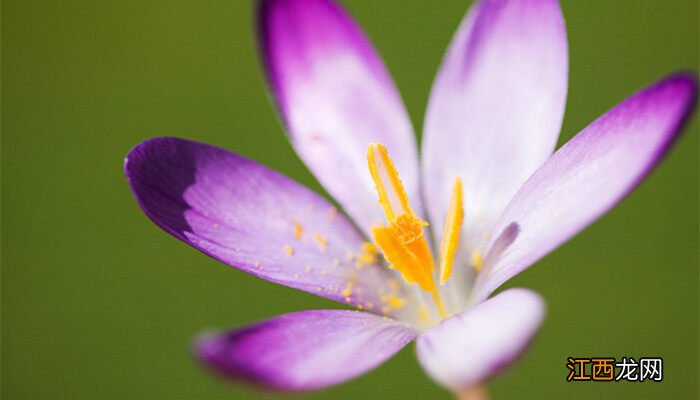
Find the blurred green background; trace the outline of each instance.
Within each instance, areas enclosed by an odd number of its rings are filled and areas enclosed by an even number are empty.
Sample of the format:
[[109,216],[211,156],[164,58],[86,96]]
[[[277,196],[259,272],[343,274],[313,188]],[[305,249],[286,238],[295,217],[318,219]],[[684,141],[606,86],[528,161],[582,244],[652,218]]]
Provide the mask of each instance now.
[[[227,328],[298,309],[335,307],[331,302],[253,278],[216,262],[165,234],[148,220],[137,207],[122,175],[123,156],[138,142],[158,135],[172,135],[212,143],[249,156],[321,190],[287,143],[267,96],[256,53],[251,1],[165,1],[5,0],[2,4],[2,390],[4,399],[257,399],[258,391],[220,381],[202,370],[189,355],[192,337],[206,327]],[[666,160],[641,187],[610,214],[507,285],[531,287],[544,295],[550,310],[540,335],[520,364],[489,384],[494,399],[552,398],[685,399],[698,398],[698,132],[695,118]],[[677,68],[697,69],[698,1],[627,0],[564,1],[570,45],[570,91],[562,142],[623,98]],[[430,86],[443,52],[470,1],[344,1],[370,35],[394,75],[416,127],[420,127]],[[350,383],[309,395],[312,399],[335,398],[433,399],[450,397],[422,374],[410,345],[386,365]],[[567,383],[565,363],[567,356],[659,356],[665,359],[663,383]]]

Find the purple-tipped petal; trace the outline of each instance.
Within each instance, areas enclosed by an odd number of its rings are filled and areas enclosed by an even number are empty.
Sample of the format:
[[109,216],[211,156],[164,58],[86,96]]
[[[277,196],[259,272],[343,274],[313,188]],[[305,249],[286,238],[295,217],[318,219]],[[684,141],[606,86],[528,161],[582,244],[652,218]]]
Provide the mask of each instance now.
[[465,211],[462,250],[484,252],[485,236],[496,234],[490,230],[517,189],[550,155],[556,143],[563,117],[567,90],[568,64],[567,38],[562,14],[557,0],[480,0],[471,8],[455,35],[434,83],[426,115],[423,144],[423,181],[425,185],[426,205],[435,232],[441,232],[455,178],[460,177],[463,184]]
[[421,336],[417,341],[417,354],[421,365],[432,378],[441,384],[453,390],[459,390],[477,385],[509,365],[523,352],[537,331],[543,319],[545,310],[544,302],[537,293],[524,289],[510,289],[474,307],[445,320]]
[[481,276],[477,279],[472,301],[483,299],[504,282],[526,268],[573,236],[610,209],[635,188],[661,159],[679,132],[695,104],[696,90],[695,78],[680,73],[661,81],[632,96],[595,121],[558,150],[519,190],[502,215],[495,231],[499,232],[512,223],[517,223],[521,232],[511,245],[500,254],[494,265],[486,265]]
[[400,96],[382,62],[361,30],[347,13],[330,0],[262,0],[260,7],[260,43],[263,60],[272,89],[294,148],[316,177],[363,230],[384,221],[367,165],[366,154],[368,146],[373,142],[381,142],[389,149],[417,212],[420,212],[416,145],[411,125]]
[[352,305],[378,308],[384,305],[382,298],[396,290],[396,285],[390,286],[391,272],[376,265],[355,264],[363,246],[362,238],[350,223],[325,200],[313,192],[290,179],[255,162],[217,147],[176,138],[156,138],[141,143],[129,153],[125,166],[125,172],[134,195],[146,215],[168,233],[212,257],[241,270],[268,280]]
[[380,365],[415,338],[416,333],[401,323],[367,313],[344,310],[319,310],[286,314],[237,330],[204,338],[198,341],[196,348],[197,356],[209,367],[228,378],[245,381],[267,388],[290,391],[305,391],[318,389],[340,383],[358,376]]

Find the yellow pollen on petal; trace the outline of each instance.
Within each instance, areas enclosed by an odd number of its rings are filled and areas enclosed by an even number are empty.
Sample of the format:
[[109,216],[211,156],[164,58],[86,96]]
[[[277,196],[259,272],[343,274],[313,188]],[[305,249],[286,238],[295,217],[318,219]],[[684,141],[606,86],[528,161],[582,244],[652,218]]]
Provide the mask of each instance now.
[[373,243],[368,242],[364,242],[362,246],[361,251],[357,255],[355,259],[355,267],[359,269],[376,263],[377,259],[378,251],[376,247]]
[[298,223],[294,223],[294,239],[299,240],[302,238],[303,234],[303,229],[302,225]]
[[483,260],[482,253],[478,251],[473,251],[471,257],[471,263],[474,269],[478,272],[480,272],[483,267]]
[[384,303],[386,304],[386,306],[392,309],[399,309],[404,306],[404,299],[402,299],[402,298],[392,294],[387,294],[389,295],[385,295],[381,296],[380,300]]
[[463,210],[463,205],[462,184],[460,179],[456,177],[453,187],[448,211],[446,216],[445,223],[439,255],[440,277],[440,282],[443,286],[451,275],[454,260],[454,256],[458,246],[463,219],[464,215]]
[[379,202],[383,209],[388,222],[387,226],[376,226],[372,228],[372,235],[375,243],[382,252],[386,260],[390,263],[390,267],[399,271],[406,282],[412,283],[416,282],[421,289],[431,294],[440,315],[444,317],[447,313],[440,298],[433,273],[435,264],[431,250],[424,233],[424,228],[429,224],[417,216],[411,208],[407,194],[386,148],[382,144],[375,143],[370,145],[367,152],[368,166],[378,194]]
[[400,289],[400,285],[398,281],[394,279],[390,279],[388,283],[389,283],[389,286],[392,292],[398,292]]
[[320,234],[315,234],[317,235],[314,235],[313,239],[319,246],[319,247],[324,254],[327,250],[327,246],[328,242],[326,237],[325,236]]
[[289,245],[285,245],[283,249],[284,249],[285,253],[290,256],[294,254],[294,249],[290,246]]
[[363,242],[362,247],[362,253],[365,254],[365,253],[370,255],[375,256],[377,255],[378,251],[376,247],[373,243],[369,242]]

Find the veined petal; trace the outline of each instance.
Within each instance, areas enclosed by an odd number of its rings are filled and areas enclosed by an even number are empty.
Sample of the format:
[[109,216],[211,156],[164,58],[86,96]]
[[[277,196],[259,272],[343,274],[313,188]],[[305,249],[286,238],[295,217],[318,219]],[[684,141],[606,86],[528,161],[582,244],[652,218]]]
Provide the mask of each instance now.
[[695,80],[691,75],[679,74],[665,79],[632,96],[595,121],[558,150],[519,190],[502,215],[495,231],[499,233],[515,223],[520,229],[514,242],[491,257],[491,264],[484,267],[484,273],[478,277],[472,297],[473,303],[485,298],[505,281],[529,266],[583,229],[615,205],[634,189],[662,158],[677,135],[694,106],[697,90]]
[[[434,232],[442,232],[449,204],[451,188],[455,178],[461,178],[463,185],[464,207],[463,243],[460,247],[462,260],[468,260],[473,251],[483,252],[494,224],[517,189],[550,155],[556,143],[563,117],[567,90],[568,64],[567,38],[562,14],[557,0],[480,0],[473,5],[456,33],[443,61],[433,86],[425,121],[423,145],[423,181],[425,185],[426,204]],[[456,274],[470,270],[461,268]]]
[[296,182],[260,164],[225,150],[204,144],[175,138],[156,138],[141,143],[129,153],[125,166],[125,172],[134,195],[146,215],[165,231],[210,256],[229,265],[267,280],[302,290],[334,300],[373,310],[383,308],[387,294],[401,297],[401,285],[390,285],[393,274],[373,262],[374,255],[367,254],[361,237],[351,224],[324,199]]
[[260,47],[268,78],[294,148],[319,181],[353,219],[368,233],[371,226],[383,222],[382,210],[377,204],[377,198],[365,158],[367,147],[374,142],[383,143],[389,149],[403,180],[416,212],[420,214],[416,145],[411,125],[402,101],[384,65],[361,30],[347,13],[331,0],[262,0],[260,8]]
[[197,356],[209,367],[229,378],[245,381],[271,389],[293,391],[304,391],[322,388],[349,380],[370,370],[383,363],[416,337],[416,333],[400,322],[366,313],[344,310],[318,310],[286,314],[240,329],[221,334],[205,337],[198,341],[196,348]]
[[545,306],[540,296],[534,292],[520,288],[507,290],[461,313],[445,320],[418,338],[417,343],[417,354],[421,365],[434,380],[451,389],[458,390],[471,387],[479,384],[511,363],[522,353],[537,331],[544,317]]

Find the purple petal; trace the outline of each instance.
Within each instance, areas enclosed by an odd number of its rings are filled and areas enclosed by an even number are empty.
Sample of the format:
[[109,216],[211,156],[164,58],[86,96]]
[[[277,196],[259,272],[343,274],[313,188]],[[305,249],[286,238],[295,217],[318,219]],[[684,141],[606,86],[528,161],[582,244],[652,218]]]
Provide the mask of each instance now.
[[196,354],[207,366],[229,378],[247,381],[260,386],[277,390],[300,391],[314,390],[343,382],[369,371],[383,363],[416,337],[416,333],[399,322],[362,312],[343,310],[318,310],[286,314],[237,330],[204,338],[197,343]]
[[445,320],[421,336],[417,342],[417,351],[419,360],[422,366],[431,377],[442,385],[455,390],[471,387],[479,384],[516,360],[530,342],[543,320],[545,309],[544,303],[540,296],[534,292],[520,288],[507,290],[461,313]]
[[294,147],[305,163],[327,190],[363,229],[384,221],[367,165],[366,154],[368,146],[373,142],[381,142],[389,149],[418,213],[421,209],[419,200],[416,144],[411,125],[403,104],[388,73],[366,37],[348,14],[333,2],[328,0],[265,0],[260,3],[260,46],[269,81]]
[[434,231],[441,232],[449,203],[450,191],[456,177],[462,178],[465,206],[464,241],[469,250],[483,251],[492,227],[512,196],[527,178],[543,163],[553,150],[561,127],[567,91],[568,59],[566,33],[562,14],[557,0],[496,0],[475,2],[454,37],[433,86],[426,117],[423,148],[426,203]]
[[243,271],[277,283],[296,288],[334,300],[370,308],[369,303],[381,308],[383,296],[391,293],[401,296],[396,285],[390,286],[391,273],[376,265],[355,264],[364,242],[354,227],[325,200],[313,192],[290,179],[253,161],[219,148],[176,138],[157,138],[142,142],[128,154],[125,170],[131,189],[144,212],[162,229],[210,256]]
[[696,94],[696,83],[692,76],[680,74],[668,78],[645,89],[620,104],[591,124],[562,147],[532,176],[516,194],[501,217],[495,232],[499,232],[512,223],[516,223],[520,229],[519,235],[509,247],[501,251],[493,265],[487,265],[476,283],[473,302],[485,298],[505,281],[529,266],[583,229],[610,209],[635,188],[661,159],[679,132],[694,106]]

